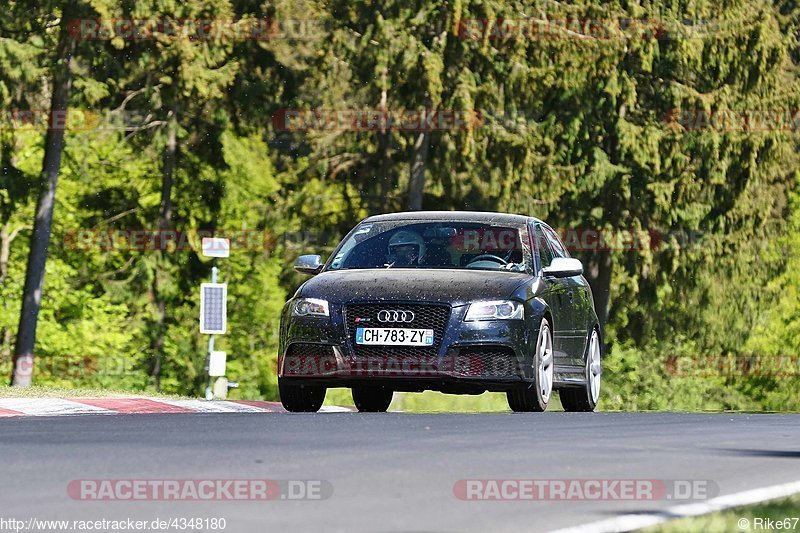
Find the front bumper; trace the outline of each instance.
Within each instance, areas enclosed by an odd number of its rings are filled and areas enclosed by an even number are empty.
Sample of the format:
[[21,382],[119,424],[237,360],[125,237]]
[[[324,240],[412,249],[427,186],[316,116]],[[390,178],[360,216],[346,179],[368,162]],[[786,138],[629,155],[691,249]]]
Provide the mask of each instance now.
[[[533,353],[528,325],[525,320],[463,321],[468,305],[447,306],[447,315],[442,327],[434,334],[440,337],[432,349],[408,349],[395,347],[355,346],[353,339],[353,316],[347,314],[360,303],[331,306],[330,317],[284,317],[278,373],[281,378],[300,378],[333,386],[349,387],[368,382],[373,385],[384,384],[398,390],[454,390],[462,392],[489,390],[506,390],[511,386],[532,378],[530,358],[525,355]],[[382,306],[421,306],[420,302],[380,302]]]

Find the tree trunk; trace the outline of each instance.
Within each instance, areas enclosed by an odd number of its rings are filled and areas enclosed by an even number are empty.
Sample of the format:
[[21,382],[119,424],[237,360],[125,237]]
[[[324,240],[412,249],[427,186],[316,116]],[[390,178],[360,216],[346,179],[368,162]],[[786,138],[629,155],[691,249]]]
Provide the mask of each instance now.
[[[591,286],[595,302],[596,313],[603,333],[609,316],[610,289],[613,270],[613,259],[611,251],[601,251],[592,253],[589,259],[587,273],[587,280]],[[612,220],[616,228],[621,218],[621,212],[626,206],[621,205],[619,201],[607,186],[601,197],[601,205],[605,206],[605,215],[607,220]],[[610,161],[615,165],[621,165],[622,161],[620,137],[615,126],[611,123],[608,127],[609,135],[606,148]],[[627,111],[627,106],[623,103],[618,108],[615,123],[619,123],[625,118]]]
[[[10,255],[11,245],[23,229],[30,229],[30,226],[22,226],[12,230],[10,229],[11,225],[9,221],[0,228],[0,286],[5,286],[7,282],[8,270],[8,265],[10,261]],[[3,304],[7,304],[6,300]]]
[[10,224],[6,222],[0,229],[0,286],[5,286],[8,273],[8,265],[10,257],[10,248],[12,237],[10,230]]
[[378,145],[377,156],[379,160],[377,175],[378,187],[378,198],[369,198],[371,205],[378,205],[385,209],[389,198],[392,192],[391,167],[391,134],[387,132],[379,132],[377,135],[377,141]]
[[589,258],[586,271],[586,277],[592,290],[596,310],[602,333],[604,329],[608,317],[609,305],[610,288],[612,272],[612,257],[610,251],[594,252]]
[[0,362],[5,362],[10,356],[11,351],[10,347],[12,339],[12,332],[10,328],[2,328],[2,334],[0,334],[0,344],[2,344],[2,353],[0,353]]
[[418,136],[414,144],[413,153],[413,161],[410,176],[408,196],[408,209],[414,211],[422,210],[422,204],[425,180],[425,169],[427,160],[430,138],[429,132],[422,131]]
[[382,84],[384,88],[381,93],[381,97],[379,108],[383,116],[381,123],[381,128],[377,135],[378,146],[377,155],[380,161],[378,167],[378,198],[369,198],[369,205],[378,205],[385,209],[392,187],[390,172],[391,172],[391,132],[387,131],[386,127],[387,115],[387,106],[388,94],[385,88],[386,82],[386,70],[382,70]]
[[[177,120],[176,113],[173,109],[169,115],[167,127],[167,138],[162,159],[162,176],[161,199],[158,223],[158,229],[162,232],[171,229],[173,206],[171,198],[174,180],[174,173],[177,150]],[[155,306],[156,320],[151,348],[153,356],[151,371],[156,390],[160,392],[160,380],[161,368],[164,355],[164,345],[166,333],[166,302],[159,286],[159,271],[161,266],[167,264],[166,250],[162,249],[158,251],[159,259],[153,276],[152,289],[152,300]],[[161,242],[161,235],[155,241]]]
[[171,199],[177,147],[177,119],[175,111],[170,111],[167,126],[167,140],[163,155],[162,166],[162,181],[161,200],[159,218],[159,228],[163,230],[169,229],[171,223],[173,206]]
[[[4,288],[6,284],[10,254],[10,245],[13,238],[9,228],[11,223],[7,223],[0,227],[0,288]],[[0,328],[0,364],[4,363],[10,355],[10,347],[11,333],[10,329],[4,326]],[[8,299],[3,297],[3,308],[8,309]]]
[[51,99],[50,120],[45,140],[45,148],[42,171],[45,187],[38,200],[27,265],[22,304],[14,354],[14,369],[11,381],[12,386],[30,386],[33,368],[35,340],[43,287],[46,261],[50,240],[58,179],[64,139],[65,120],[72,80],[71,61],[75,46],[75,38],[68,29],[71,17],[66,3],[62,16],[59,41],[53,73],[53,91]]

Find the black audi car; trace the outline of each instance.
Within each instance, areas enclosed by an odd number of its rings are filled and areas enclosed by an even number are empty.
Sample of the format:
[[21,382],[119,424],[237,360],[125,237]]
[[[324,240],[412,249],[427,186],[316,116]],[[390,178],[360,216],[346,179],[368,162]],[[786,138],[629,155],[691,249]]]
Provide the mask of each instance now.
[[294,269],[315,276],[303,284],[286,304],[281,317],[278,380],[281,400],[287,411],[318,411],[329,387],[351,387],[354,403],[360,411],[387,411],[394,391],[420,392],[428,389],[458,394],[479,394],[486,391],[505,391],[512,411],[545,411],[555,389],[567,411],[593,411],[599,399],[601,346],[600,331],[591,293],[580,262],[570,256],[554,231],[539,219],[518,215],[477,212],[410,212],[372,216],[360,222],[341,242],[324,265],[319,255],[300,256]]

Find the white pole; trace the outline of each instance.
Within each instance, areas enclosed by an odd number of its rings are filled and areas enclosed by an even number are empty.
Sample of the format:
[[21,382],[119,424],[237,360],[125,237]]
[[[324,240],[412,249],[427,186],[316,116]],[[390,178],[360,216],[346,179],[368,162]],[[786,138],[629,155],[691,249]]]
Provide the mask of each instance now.
[[[214,343],[215,337],[212,333],[209,337],[208,350],[205,366],[205,370],[207,374],[207,385],[205,393],[206,400],[213,400],[214,396],[212,391],[211,382],[211,377],[209,373],[209,369],[211,354],[214,350]],[[217,283],[219,270],[216,265],[216,259],[214,259],[212,270],[212,283]]]

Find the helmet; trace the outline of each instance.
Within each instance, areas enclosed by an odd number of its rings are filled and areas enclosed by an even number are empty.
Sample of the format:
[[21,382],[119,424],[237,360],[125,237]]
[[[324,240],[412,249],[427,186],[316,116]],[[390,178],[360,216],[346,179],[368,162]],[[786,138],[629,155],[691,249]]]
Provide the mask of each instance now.
[[419,261],[425,256],[425,244],[423,239],[416,232],[405,230],[398,231],[390,238],[388,247],[390,255],[394,255],[394,247],[406,245],[416,245],[418,249],[418,254],[417,261]]

